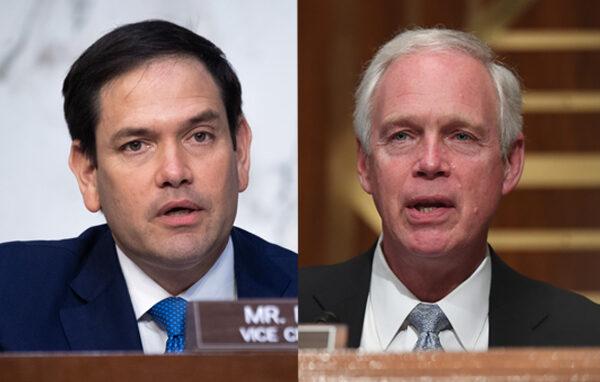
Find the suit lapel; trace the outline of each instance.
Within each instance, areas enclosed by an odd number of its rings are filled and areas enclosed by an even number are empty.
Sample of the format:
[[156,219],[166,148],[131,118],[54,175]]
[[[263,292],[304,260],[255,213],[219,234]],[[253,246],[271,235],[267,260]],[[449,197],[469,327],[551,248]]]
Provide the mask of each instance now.
[[286,291],[289,288],[292,281],[285,271],[281,269],[279,265],[271,260],[268,254],[262,251],[263,246],[260,240],[252,235],[240,229],[233,227],[231,235],[234,248],[234,268],[238,298],[264,298],[283,297]]
[[110,230],[106,228],[99,233],[96,237],[92,238],[88,257],[80,272],[71,283],[71,293],[67,298],[60,312],[60,316],[64,331],[72,350],[142,350],[141,342],[137,325],[126,284],[119,265],[114,242]]
[[[491,249],[492,271],[489,311],[489,347],[523,346],[531,343],[532,339],[536,334],[536,329],[548,316],[548,312],[536,298],[537,292],[528,280],[510,268]],[[319,291],[313,294],[314,301],[325,311],[333,313],[339,321],[349,325],[349,346],[355,348],[359,346],[362,333],[365,310],[369,291],[374,247],[368,252],[346,264],[341,271],[343,277],[336,277],[336,284],[325,290]]]
[[375,246],[371,250],[345,264],[342,273],[341,277],[336,277],[336,284],[329,289],[320,291],[314,294],[313,297],[317,303],[324,311],[333,313],[339,322],[347,324],[349,332],[348,346],[352,348],[356,348],[360,346],[366,305],[370,287],[371,273]]
[[492,268],[492,276],[489,309],[489,347],[525,346],[531,343],[537,327],[548,317],[548,313],[536,297],[535,289],[531,287],[531,283],[525,278],[510,268],[491,250]]

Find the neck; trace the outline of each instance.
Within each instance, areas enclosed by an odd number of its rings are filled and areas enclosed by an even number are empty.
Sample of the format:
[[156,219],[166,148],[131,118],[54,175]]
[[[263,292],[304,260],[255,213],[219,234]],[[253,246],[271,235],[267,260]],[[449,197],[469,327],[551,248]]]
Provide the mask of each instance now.
[[182,293],[188,289],[205,275],[217,259],[214,259],[211,264],[206,264],[206,266],[196,268],[187,270],[172,270],[158,269],[151,267],[145,267],[140,266],[141,269],[167,292],[173,296],[176,296]]
[[160,262],[150,261],[145,258],[130,255],[123,250],[123,253],[132,261],[147,275],[171,295],[175,296],[180,294],[188,289],[203,277],[211,269],[222,253],[227,245],[227,240],[225,243],[209,253],[203,255],[198,257],[192,262],[183,264],[179,263],[170,264],[162,261]]
[[470,251],[465,250],[433,256],[396,251],[384,247],[384,256],[393,273],[421,302],[437,302],[449,294],[472,274],[483,260],[486,252],[485,242],[483,248],[478,248]]

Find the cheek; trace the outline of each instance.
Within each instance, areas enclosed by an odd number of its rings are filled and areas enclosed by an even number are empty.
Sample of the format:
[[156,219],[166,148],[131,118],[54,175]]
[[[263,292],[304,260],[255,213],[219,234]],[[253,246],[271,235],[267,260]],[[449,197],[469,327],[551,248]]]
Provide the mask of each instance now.
[[238,178],[237,167],[232,155],[220,154],[222,155],[216,155],[208,161],[204,160],[198,164],[194,177],[195,188],[202,192],[206,192],[224,198],[229,198],[232,192],[237,193]]
[[205,180],[202,184],[195,187],[198,191],[211,199],[214,207],[214,218],[218,220],[227,221],[227,225],[233,224],[237,210],[238,190],[238,184],[237,171],[234,162],[225,160],[219,164],[215,164],[206,175]]
[[106,214],[123,217],[125,219],[143,210],[137,206],[149,195],[147,187],[143,185],[139,177],[131,174],[127,175],[109,174],[105,172],[101,172],[98,188],[102,211]]
[[469,181],[462,184],[462,192],[468,194],[468,201],[471,205],[471,213],[476,216],[482,219],[490,219],[497,207],[501,198],[503,175],[503,166],[491,165],[486,166],[479,166],[473,169],[467,174]]
[[396,215],[399,211],[403,192],[406,188],[407,170],[400,165],[396,165],[393,163],[386,163],[386,166],[378,166],[374,168],[372,179],[373,189],[373,197],[376,204],[381,213],[386,214],[386,213]]

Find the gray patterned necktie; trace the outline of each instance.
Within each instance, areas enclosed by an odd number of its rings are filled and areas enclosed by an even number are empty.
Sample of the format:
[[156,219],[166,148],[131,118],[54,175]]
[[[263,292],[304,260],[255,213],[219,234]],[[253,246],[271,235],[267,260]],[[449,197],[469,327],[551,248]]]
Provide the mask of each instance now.
[[413,351],[436,350],[443,350],[439,338],[440,331],[444,330],[451,329],[451,324],[439,306],[434,304],[426,304],[420,303],[410,313],[407,318],[408,323],[418,331],[418,339]]

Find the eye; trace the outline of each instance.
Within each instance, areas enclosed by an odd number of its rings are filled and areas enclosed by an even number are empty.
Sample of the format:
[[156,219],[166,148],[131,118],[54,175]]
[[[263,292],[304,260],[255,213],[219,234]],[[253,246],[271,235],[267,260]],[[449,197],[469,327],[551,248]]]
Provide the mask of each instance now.
[[458,140],[461,141],[468,141],[473,139],[469,134],[462,132],[457,132],[454,137]]
[[197,144],[207,144],[214,140],[215,138],[214,134],[209,131],[203,130],[198,130],[189,135],[189,136],[188,140],[192,143]]
[[197,132],[193,134],[193,138],[196,142],[201,143],[206,141],[209,137],[207,132],[203,132]]
[[408,139],[409,137],[409,136],[406,132],[402,131],[400,131],[394,133],[391,138],[396,141],[404,141]]
[[134,140],[123,145],[121,148],[124,151],[128,151],[135,152],[139,151],[143,148],[143,144],[142,141],[136,140]]

